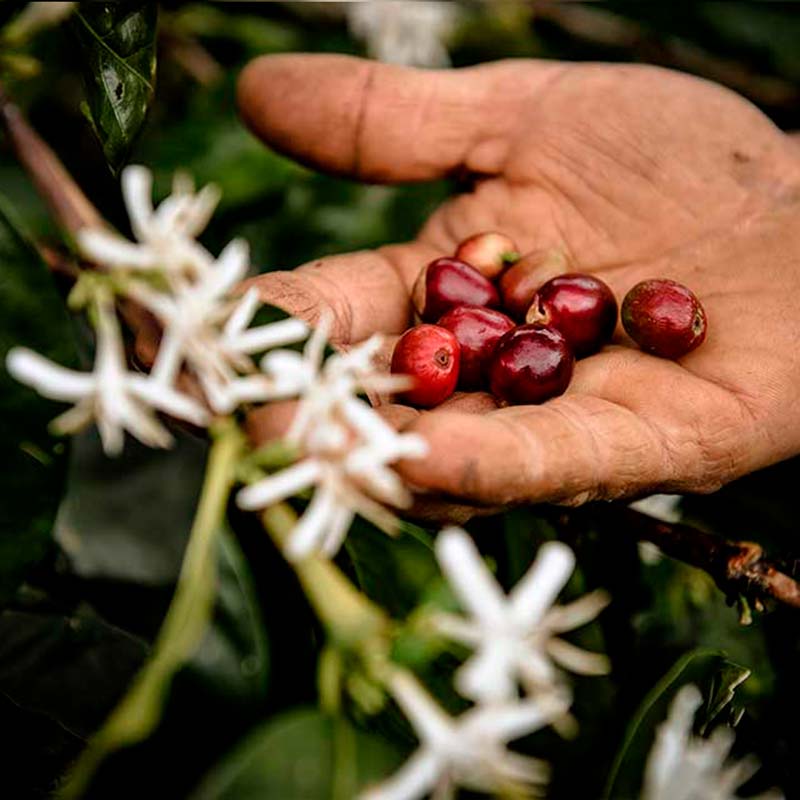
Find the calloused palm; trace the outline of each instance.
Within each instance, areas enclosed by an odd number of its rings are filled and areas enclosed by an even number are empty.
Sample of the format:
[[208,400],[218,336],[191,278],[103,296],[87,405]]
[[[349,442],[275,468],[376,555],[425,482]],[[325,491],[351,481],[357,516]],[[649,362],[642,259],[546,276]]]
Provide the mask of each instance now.
[[[413,242],[328,259],[256,279],[266,299],[312,320],[324,305],[335,311],[335,340],[345,346],[378,331],[396,335],[410,320],[409,289],[422,266],[476,231],[495,229],[511,234],[524,252],[564,247],[573,268],[601,275],[619,297],[645,277],[667,277],[686,283],[699,295],[708,313],[709,335],[702,347],[675,363],[641,353],[618,330],[617,343],[578,363],[568,393],[541,405],[497,409],[487,394],[459,396],[430,413],[389,405],[385,412],[401,426],[416,429],[432,443],[430,458],[400,466],[408,480],[423,492],[462,504],[491,505],[544,501],[570,503],[640,494],[654,490],[709,491],[736,477],[800,451],[800,153],[793,142],[747,101],[715,84],[657,68],[510,60],[468,69],[436,72],[393,67],[342,56],[295,55],[260,58],[247,67],[238,86],[243,119],[271,146],[322,170],[373,182],[421,181],[461,171],[476,177],[473,191],[454,197],[437,210]],[[266,414],[255,418],[254,429],[270,425]]]

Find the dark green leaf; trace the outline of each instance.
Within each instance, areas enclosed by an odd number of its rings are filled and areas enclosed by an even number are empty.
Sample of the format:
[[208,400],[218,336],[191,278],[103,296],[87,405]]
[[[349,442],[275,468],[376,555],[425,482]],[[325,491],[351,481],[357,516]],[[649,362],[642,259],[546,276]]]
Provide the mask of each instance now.
[[360,586],[370,598],[382,605],[391,615],[401,619],[412,610],[424,592],[437,581],[439,574],[430,539],[423,530],[409,524],[397,537],[391,537],[358,517],[346,539],[346,549],[353,563]]
[[202,482],[208,446],[199,439],[176,431],[176,442],[173,448],[165,451],[149,449],[128,437],[122,456],[113,459],[104,455],[95,429],[74,437],[66,495],[59,511],[54,536],[70,558],[74,572],[85,578],[122,581],[147,585],[168,585],[176,580]]
[[62,363],[73,364],[75,357],[74,339],[65,308],[42,261],[17,228],[5,199],[0,195],[0,421],[0,450],[3,454],[2,483],[0,487],[0,604],[7,600],[28,567],[41,557],[49,543],[52,523],[63,485],[64,467],[64,444],[48,434],[47,424],[59,409],[52,402],[39,398],[36,393],[13,380],[5,369],[5,358],[9,348],[15,345],[28,346]]
[[723,652],[704,649],[698,649],[683,656],[649,692],[637,710],[627,728],[623,742],[614,760],[604,792],[604,798],[638,797],[645,764],[659,725],[666,719],[670,703],[680,688],[689,683],[698,685],[704,696],[705,719],[710,721],[709,711],[713,711],[713,717],[718,716],[723,707],[729,703],[733,696],[733,691],[749,675],[749,671],[727,660]]
[[257,729],[211,772],[192,796],[192,800],[261,800],[268,798],[289,800],[353,800],[364,787],[385,777],[395,769],[399,762],[399,754],[383,740],[354,729],[348,722],[340,718],[332,719],[315,710],[298,710],[280,716]]
[[226,531],[220,538],[218,548],[218,587],[213,623],[186,667],[192,679],[203,681],[206,694],[212,693],[229,702],[248,705],[257,703],[266,696],[268,673],[268,645],[249,567],[233,535]]
[[157,3],[127,0],[119,3],[101,2],[82,2],[73,17],[73,25],[82,51],[84,79],[92,121],[111,169],[115,172],[124,164],[133,143],[143,124],[154,93],[156,58],[155,38],[157,17]]

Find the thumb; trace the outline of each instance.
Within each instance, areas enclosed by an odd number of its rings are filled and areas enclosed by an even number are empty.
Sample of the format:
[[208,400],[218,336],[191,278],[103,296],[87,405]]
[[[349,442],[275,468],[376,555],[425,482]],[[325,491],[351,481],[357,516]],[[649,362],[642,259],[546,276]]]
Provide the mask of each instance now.
[[427,70],[407,68],[347,56],[320,54],[294,54],[260,57],[249,64],[240,76],[238,87],[239,110],[248,126],[271,147],[311,166],[329,172],[375,182],[398,182],[437,179],[463,167],[475,173],[498,174],[506,160],[512,129],[523,121],[521,112],[537,89],[563,66],[555,62],[507,61],[458,70]]

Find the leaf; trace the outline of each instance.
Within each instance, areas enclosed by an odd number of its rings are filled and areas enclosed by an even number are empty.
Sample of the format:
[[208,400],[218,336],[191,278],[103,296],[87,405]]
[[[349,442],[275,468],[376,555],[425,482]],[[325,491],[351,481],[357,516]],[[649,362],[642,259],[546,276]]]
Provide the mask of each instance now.
[[251,705],[256,704],[266,696],[269,660],[268,644],[261,617],[252,576],[246,561],[233,535],[227,529],[220,537],[218,547],[218,588],[213,622],[185,668],[192,680],[202,682],[205,695],[214,694],[229,703]]
[[424,530],[408,523],[397,537],[389,536],[361,518],[357,518],[348,535],[346,549],[353,563],[359,584],[366,594],[396,618],[403,618],[415,607],[423,593],[438,579],[439,574],[430,539]]
[[666,719],[669,706],[674,696],[682,686],[691,683],[697,684],[705,696],[706,722],[717,717],[721,710],[733,699],[733,690],[743,682],[749,674],[748,670],[727,660],[723,651],[697,649],[681,657],[645,697],[627,727],[623,741],[611,768],[603,796],[608,799],[638,796],[647,757],[654,741],[657,728]]
[[176,442],[172,449],[164,451],[150,449],[128,437],[123,453],[117,458],[110,458],[103,452],[96,430],[92,428],[73,438],[66,493],[58,514],[54,530],[55,538],[69,557],[73,571],[83,578],[122,581],[148,586],[171,585],[176,580],[201,487],[208,449],[205,443],[190,435],[175,430]]
[[317,710],[306,709],[292,711],[281,715],[258,728],[209,773],[198,789],[191,795],[191,800],[262,800],[267,797],[285,800],[352,800],[364,787],[385,777],[395,769],[399,762],[399,754],[387,743],[378,737],[356,730],[344,719],[327,717]]
[[11,346],[26,345],[66,365],[74,364],[76,356],[73,335],[68,315],[43,262],[17,226],[4,197],[0,195],[0,449],[3,453],[3,476],[0,493],[0,605],[9,598],[30,566],[40,559],[49,545],[53,520],[62,490],[65,470],[64,443],[47,433],[47,425],[59,408],[12,379],[5,369],[5,357]]
[[76,34],[83,58],[82,67],[92,122],[112,171],[116,173],[126,160],[135,139],[142,127],[154,95],[156,60],[155,38],[157,17],[157,4],[140,0],[126,0],[122,2],[82,2],[74,13],[72,27]]
[[47,797],[58,779],[83,746],[89,733],[96,728],[118,700],[128,682],[146,656],[147,649],[144,642],[105,622],[89,609],[81,608],[74,611],[56,609],[51,599],[0,614],[0,717],[3,742],[3,795],[9,797]]

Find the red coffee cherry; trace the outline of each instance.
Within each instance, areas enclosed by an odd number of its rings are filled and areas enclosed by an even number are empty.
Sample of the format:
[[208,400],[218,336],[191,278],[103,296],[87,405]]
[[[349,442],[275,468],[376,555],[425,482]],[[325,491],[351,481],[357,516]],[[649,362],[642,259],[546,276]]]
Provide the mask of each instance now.
[[548,324],[559,330],[567,340],[576,356],[580,358],[596,352],[611,339],[615,328],[618,314],[617,302],[611,289],[600,279],[588,274],[571,273],[555,277],[543,284],[536,293],[526,315],[526,322]]
[[432,322],[438,319],[451,308],[464,304],[492,307],[499,307],[499,295],[496,288],[477,270],[465,262],[452,258],[439,258],[429,264],[421,273],[415,285],[412,297],[415,308],[422,319],[428,322]]
[[506,404],[538,404],[563,393],[571,380],[574,363],[574,356],[564,336],[553,327],[539,324],[526,324],[509,331],[498,341],[489,368],[490,388],[495,397]]
[[465,390],[475,390],[487,386],[487,367],[496,345],[501,336],[514,327],[514,322],[500,311],[477,306],[460,306],[450,310],[439,319],[438,325],[451,331],[459,342],[461,354],[461,360],[458,386]]
[[398,399],[409,404],[425,408],[436,406],[452,395],[458,380],[460,361],[460,347],[458,341],[452,332],[436,325],[422,324],[407,330],[399,339],[394,350],[391,363],[391,373],[410,375],[414,381],[414,386],[409,390],[398,395]]
[[667,279],[651,279],[640,282],[629,291],[623,300],[621,316],[624,328],[630,337],[646,352],[668,359],[677,359],[699,346],[705,340],[707,329],[707,319],[704,309],[692,291],[682,284]]

